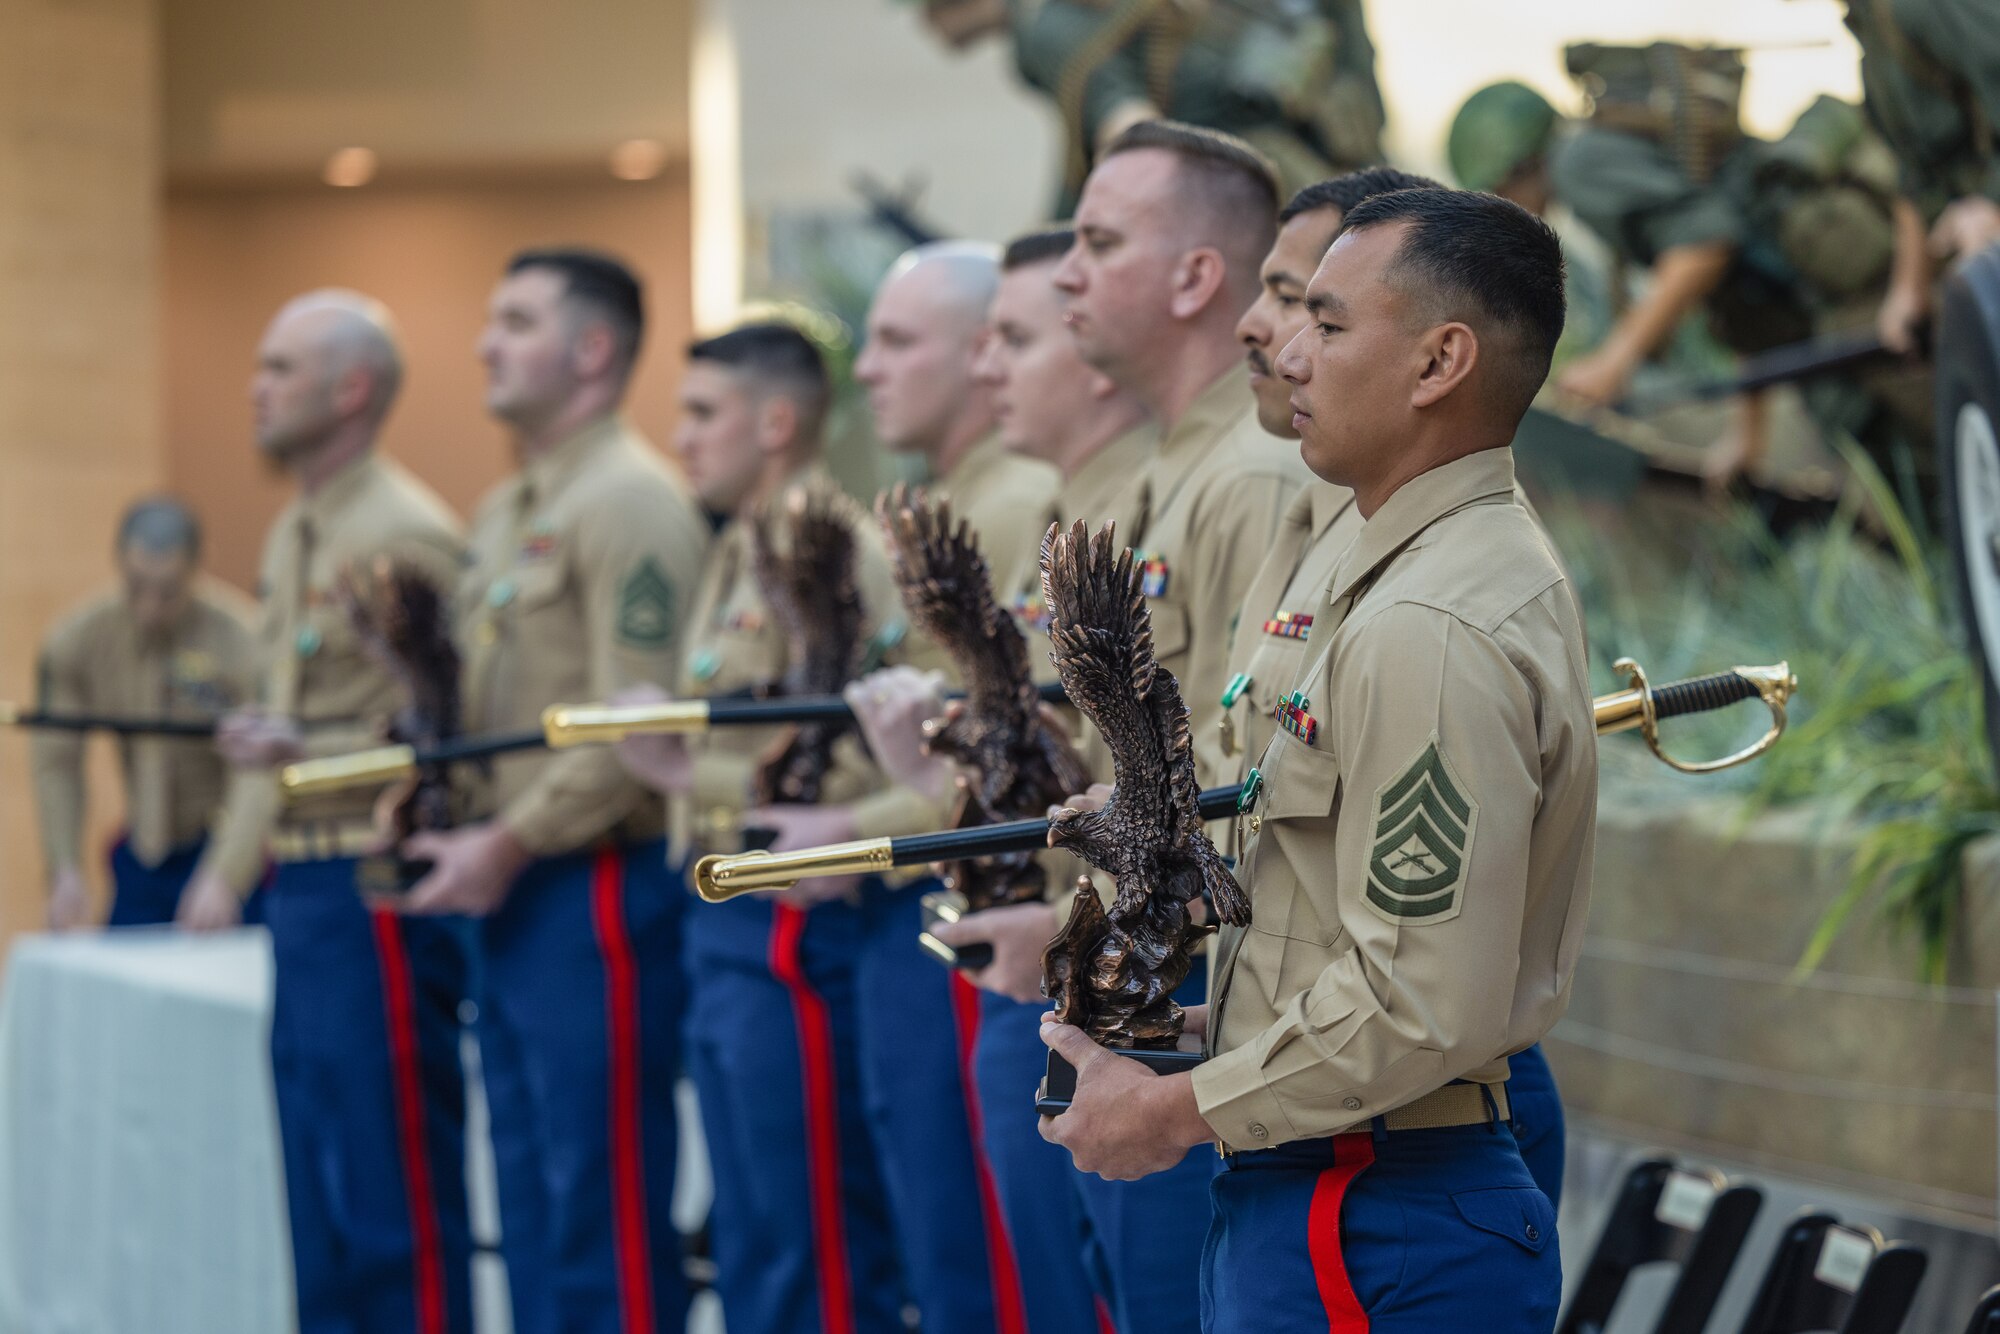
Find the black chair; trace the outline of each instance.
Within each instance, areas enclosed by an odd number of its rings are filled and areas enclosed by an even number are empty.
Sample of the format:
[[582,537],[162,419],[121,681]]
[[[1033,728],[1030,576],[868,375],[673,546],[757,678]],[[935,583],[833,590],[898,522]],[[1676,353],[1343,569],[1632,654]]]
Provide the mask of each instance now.
[[2000,1285],[1984,1293],[1974,1310],[1966,1327],[1965,1334],[2000,1334]]
[[1760,1290],[1740,1334],[1806,1334],[1810,1331],[1832,1331],[1836,1334],[1896,1334],[1904,1322],[1926,1268],[1927,1256],[1920,1248],[1900,1243],[1885,1244],[1874,1230],[1844,1227],[1829,1213],[1807,1211],[1788,1225],[1766,1272]]
[[1606,1325],[1632,1271],[1656,1263],[1677,1265],[1680,1270],[1653,1330],[1657,1334],[1701,1334],[1762,1203],[1762,1191],[1747,1185],[1728,1186],[1720,1173],[1680,1171],[1670,1159],[1654,1159],[1639,1163],[1628,1173],[1582,1277],[1558,1326],[1558,1334],[1598,1334]]

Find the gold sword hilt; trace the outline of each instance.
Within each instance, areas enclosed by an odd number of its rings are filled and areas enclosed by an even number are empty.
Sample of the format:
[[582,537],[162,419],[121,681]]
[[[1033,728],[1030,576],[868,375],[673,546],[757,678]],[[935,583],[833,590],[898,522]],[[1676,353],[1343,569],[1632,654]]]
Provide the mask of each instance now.
[[[1613,670],[1627,678],[1627,688],[1594,701],[1597,732],[1604,735],[1637,728],[1650,749],[1663,763],[1680,772],[1694,774],[1715,772],[1744,763],[1767,752],[1782,735],[1788,723],[1787,704],[1798,689],[1797,680],[1784,660],[1768,666],[1739,666],[1713,675],[1674,682],[1663,686],[1651,687],[1643,669],[1631,658],[1619,658]],[[1682,761],[1667,753],[1660,745],[1658,727],[1660,720],[1707,711],[1752,698],[1760,699],[1770,712],[1771,724],[1763,735],[1747,747],[1719,759],[1697,762]]]
[[592,704],[551,706],[541,714],[544,737],[551,750],[583,745],[612,743],[634,735],[702,732],[709,728],[710,709],[708,700],[679,700],[635,705]]
[[345,754],[295,762],[281,767],[280,787],[288,800],[371,785],[384,785],[408,776],[416,770],[417,756],[415,749],[408,745],[390,745]]
[[734,854],[711,854],[698,859],[693,873],[697,895],[706,902],[719,903],[751,891],[788,889],[800,880],[815,876],[884,874],[895,865],[891,838],[875,838],[779,853],[752,851]]

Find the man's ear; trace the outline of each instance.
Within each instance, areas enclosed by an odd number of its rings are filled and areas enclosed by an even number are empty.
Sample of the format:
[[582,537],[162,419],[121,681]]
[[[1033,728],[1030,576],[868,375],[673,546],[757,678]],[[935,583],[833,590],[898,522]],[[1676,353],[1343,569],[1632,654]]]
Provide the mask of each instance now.
[[1196,319],[1218,296],[1226,280],[1226,261],[1215,247],[1203,247],[1183,252],[1172,270],[1169,311],[1174,318],[1184,320]]
[[335,410],[342,418],[356,415],[366,408],[374,392],[374,374],[364,367],[356,366],[349,369],[336,378],[331,390],[331,399]]
[[1425,360],[1412,394],[1411,405],[1419,408],[1431,406],[1441,401],[1464,384],[1477,365],[1480,352],[1477,335],[1468,325],[1454,321],[1433,328],[1425,336],[1419,350]]
[[767,453],[778,453],[792,448],[797,442],[800,421],[798,405],[784,394],[768,394],[755,408],[755,429],[760,448]]
[[580,381],[599,378],[607,373],[617,353],[616,340],[609,326],[601,321],[592,320],[584,323],[575,335],[571,355],[573,367]]

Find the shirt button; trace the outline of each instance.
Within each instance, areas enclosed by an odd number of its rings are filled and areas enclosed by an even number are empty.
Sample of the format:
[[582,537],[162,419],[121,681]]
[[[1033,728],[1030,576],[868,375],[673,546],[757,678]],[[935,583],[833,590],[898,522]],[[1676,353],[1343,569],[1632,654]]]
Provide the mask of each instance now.
[[1268,1134],[1266,1127],[1260,1123],[1253,1122],[1247,1128],[1254,1139],[1261,1141],[1267,1138]]
[[1358,1111],[1363,1105],[1361,1100],[1357,1097],[1349,1097],[1343,1100],[1343,1105],[1346,1110],[1351,1111]]
[[1540,1237],[1539,1229],[1531,1223],[1526,1225],[1524,1232],[1526,1239],[1530,1242],[1538,1242]]

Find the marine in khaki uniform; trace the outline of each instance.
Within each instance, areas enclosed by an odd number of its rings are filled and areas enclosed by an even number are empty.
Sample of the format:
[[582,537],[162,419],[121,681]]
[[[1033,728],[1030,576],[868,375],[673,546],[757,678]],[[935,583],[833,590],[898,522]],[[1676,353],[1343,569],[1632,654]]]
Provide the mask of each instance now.
[[[603,747],[505,757],[495,763],[483,820],[406,841],[407,856],[434,860],[434,870],[410,892],[409,912],[461,912],[478,918],[486,981],[478,1014],[512,1309],[520,1330],[640,1328],[684,1322],[688,1298],[670,1212],[678,1137],[673,1094],[683,996],[679,925],[685,897],[668,865],[659,805]],[[709,533],[687,487],[619,413],[645,331],[642,287],[621,261],[589,250],[541,249],[515,255],[495,288],[479,343],[490,413],[509,428],[519,468],[480,504],[456,604],[465,726],[469,732],[532,730],[548,705],[597,699],[670,675]]]
[[1010,572],[1037,556],[1041,534],[1031,522],[1054,498],[1058,474],[1048,463],[1005,447],[995,432],[992,391],[973,374],[999,272],[999,255],[990,245],[944,241],[910,250],[896,262],[877,290],[869,312],[866,344],[855,365],[855,377],[866,389],[877,436],[893,451],[922,454],[928,465],[931,491],[951,501],[955,514],[969,521],[993,572]]
[[1137,126],[1114,142],[1086,185],[1077,216],[1078,240],[1054,274],[1082,357],[1145,404],[1163,431],[1155,456],[1121,505],[1131,524],[1120,532],[1142,564],[1158,660],[1182,682],[1197,746],[1197,775],[1207,785],[1227,772],[1218,733],[1231,625],[1289,502],[1310,477],[1292,451],[1275,447],[1256,420],[1254,398],[1240,366],[1235,323],[1258,294],[1258,268],[1276,234],[1277,190],[1267,165],[1247,146],[1218,134],[1160,121]]
[[[1294,500],[1236,620],[1221,728],[1222,749],[1242,765],[1232,780],[1241,782],[1296,703],[1293,693],[1306,660],[1307,640],[1335,568],[1363,523],[1349,488],[1316,478]],[[1310,323],[1304,300],[1308,282],[1349,210],[1367,198],[1397,189],[1440,188],[1436,182],[1389,168],[1371,168],[1306,188],[1285,205],[1279,236],[1261,272],[1263,292],[1239,325],[1265,430],[1285,441],[1297,440],[1288,381],[1276,373],[1271,360]],[[1556,1086],[1538,1044],[1514,1056],[1508,1085],[1513,1128],[1532,1176],[1551,1201],[1559,1203],[1565,1156],[1565,1122]],[[1526,497],[1517,491],[1515,499],[1535,517]]]
[[[990,1271],[979,1173],[960,1093],[954,1122],[931,1102],[939,1086],[960,1088],[949,1001],[883,986],[867,948],[871,915],[917,889],[891,890],[877,881],[840,877],[807,881],[780,899],[746,898],[692,908],[688,953],[694,989],[687,1062],[700,1096],[717,1190],[712,1218],[718,1290],[730,1327],[807,1334],[827,1328],[895,1328],[906,1299],[941,1327],[989,1331],[1014,1290],[1012,1273]],[[678,445],[703,504],[724,521],[695,597],[673,683],[682,696],[727,695],[763,687],[784,675],[789,646],[754,577],[753,517],[803,488],[832,486],[818,466],[829,388],[820,354],[802,333],[784,324],[750,325],[695,344],[683,383]],[[778,829],[779,849],[809,838],[819,807],[753,807],[756,770],[784,729],[726,729],[695,738],[647,737],[623,742],[620,754],[670,798],[677,852],[736,851],[745,825]],[[885,548],[872,518],[854,510],[858,582],[869,658],[900,656],[909,646]],[[887,787],[852,735],[840,739],[822,796],[837,820],[898,823],[913,795]],[[914,1190],[953,1194],[964,1213],[925,1233]],[[918,953],[913,922],[899,942],[941,993],[944,975]],[[917,819],[939,820],[935,801],[916,798]]]
[[1241,876],[1251,900],[1252,924],[1224,939],[1214,1004],[1189,1015],[1210,1058],[1190,1074],[1160,1077],[1053,1023],[1044,1037],[1079,1069],[1078,1098],[1044,1127],[1085,1169],[1123,1178],[1161,1170],[1209,1141],[1225,1149],[1204,1265],[1207,1328],[1222,1334],[1274,1328],[1547,1330],[1560,1294],[1554,1211],[1505,1132],[1507,1056],[1536,1042],[1563,1011],[1583,930],[1595,821],[1595,741],[1580,613],[1541,530],[1516,502],[1509,439],[1546,374],[1563,319],[1560,243],[1542,222],[1492,196],[1417,189],[1359,203],[1307,290],[1312,322],[1274,363],[1293,386],[1305,458],[1319,476],[1351,487],[1366,524],[1342,558],[1310,632],[1298,701],[1260,759]]
[[[1126,131],[1107,148],[1085,184],[1076,219],[1077,240],[1052,275],[1081,357],[1143,403],[1162,431],[1155,457],[1115,508],[1129,517],[1120,534],[1141,561],[1157,659],[1176,675],[1189,702],[1202,781],[1213,784],[1223,769],[1218,733],[1230,627],[1291,498],[1309,478],[1295,453],[1268,438],[1258,425],[1235,334],[1237,320],[1258,294],[1258,268],[1276,234],[1277,186],[1268,164],[1248,146],[1225,135],[1167,122],[1150,122]],[[1119,1243],[1126,1251],[1113,1272],[1140,1275],[1117,1294],[1114,1318],[1121,1329],[1192,1330],[1199,1318],[1199,1235],[1192,1227]],[[1154,1187],[1152,1208],[1166,1217],[1198,1218],[1215,1162],[1190,1157]],[[1208,980],[1205,964],[1191,971],[1178,999],[1199,1004]],[[1109,769],[1099,747],[1092,771]]]
[[[863,1076],[873,1088],[898,1090],[868,1104],[897,1228],[905,1248],[906,1277],[927,1320],[943,1328],[1008,1328],[1018,1318],[1019,1282],[975,1131],[976,1118],[963,1074],[981,1026],[978,993],[962,975],[942,969],[915,945],[922,926],[920,893],[928,884],[897,889],[878,884],[862,888],[863,936],[859,959]],[[1036,522],[1055,494],[1058,474],[1046,463],[1007,449],[995,434],[992,390],[973,374],[999,276],[999,250],[991,245],[949,241],[917,248],[902,256],[877,288],[867,318],[867,342],[855,366],[855,378],[866,388],[876,434],[889,448],[924,454],[935,490],[974,531],[991,570],[1016,570],[1040,544]],[[902,803],[871,814],[861,810],[840,837],[882,836],[938,827],[940,810],[894,784],[878,801]],[[979,1173],[970,1193],[947,1184],[928,1166],[933,1158]],[[904,656],[929,654],[948,674],[952,667],[932,647],[911,643]],[[963,1240],[988,1247],[982,1255],[960,1249]]]
[[281,310],[263,339],[252,394],[260,449],[299,482],[300,493],[272,525],[260,570],[262,709],[225,720],[218,742],[236,767],[222,823],[182,907],[182,920],[205,926],[233,920],[237,899],[262,876],[267,848],[274,865],[265,902],[275,968],[271,1045],[301,1334],[350,1328],[470,1331],[469,1239],[463,1178],[463,1092],[458,1005],[467,988],[467,959],[454,928],[363,900],[356,879],[358,856],[371,846],[370,792],[332,794],[281,807],[274,764],[371,745],[405,699],[394,679],[366,653],[336,593],[342,572],[387,557],[409,564],[448,590],[463,566],[458,523],[433,493],[373,449],[401,381],[402,363],[389,313],[356,293],[320,291]]
[[[951,943],[991,943],[995,963],[962,976],[981,988],[971,1073],[999,1205],[1018,1257],[1025,1327],[1041,1334],[1095,1334],[1099,1304],[1114,1310],[1118,1291],[1144,1275],[1112,1273],[1127,1259],[1116,1229],[1107,1232],[1089,1222],[1090,1193],[1062,1155],[1040,1140],[1027,1092],[1039,1078],[1045,1054],[1036,1036],[1040,1010],[1040,954],[1059,924],[1051,904],[1033,903],[988,910],[939,929]],[[1021,621],[1032,670],[1052,680],[1039,578],[1039,536],[1071,512],[1102,522],[1116,516],[1109,506],[1151,454],[1153,432],[1138,401],[1082,361],[1065,328],[1050,274],[1074,238],[1065,230],[1020,237],[1006,248],[975,371],[992,402],[1000,442],[1008,451],[1052,465],[1062,482],[1039,509],[1016,512],[1010,522],[1036,539],[1032,546],[1016,542],[1015,569],[990,565],[996,598]],[[865,679],[850,690],[873,752],[896,779],[944,796],[956,777],[953,766],[922,755],[921,722],[943,710],[931,680],[899,667]],[[1046,854],[1051,889],[1063,890],[1084,867],[1066,853]],[[1127,1210],[1143,1207],[1128,1190]]]
[[[38,708],[55,713],[90,713],[196,722],[215,719],[250,699],[255,687],[251,628],[254,606],[232,589],[199,573],[200,527],[193,513],[175,499],[141,500],[124,514],[116,544],[120,589],[95,597],[57,623],[44,642],[38,661]],[[225,791],[227,769],[208,740],[134,736],[119,739],[125,798],[124,832],[109,854],[112,894],[108,926],[171,924],[183,889],[192,874]],[[29,755],[49,890],[49,925],[58,930],[82,926],[88,909],[81,849],[87,809],[83,734],[49,731],[34,734]]]

